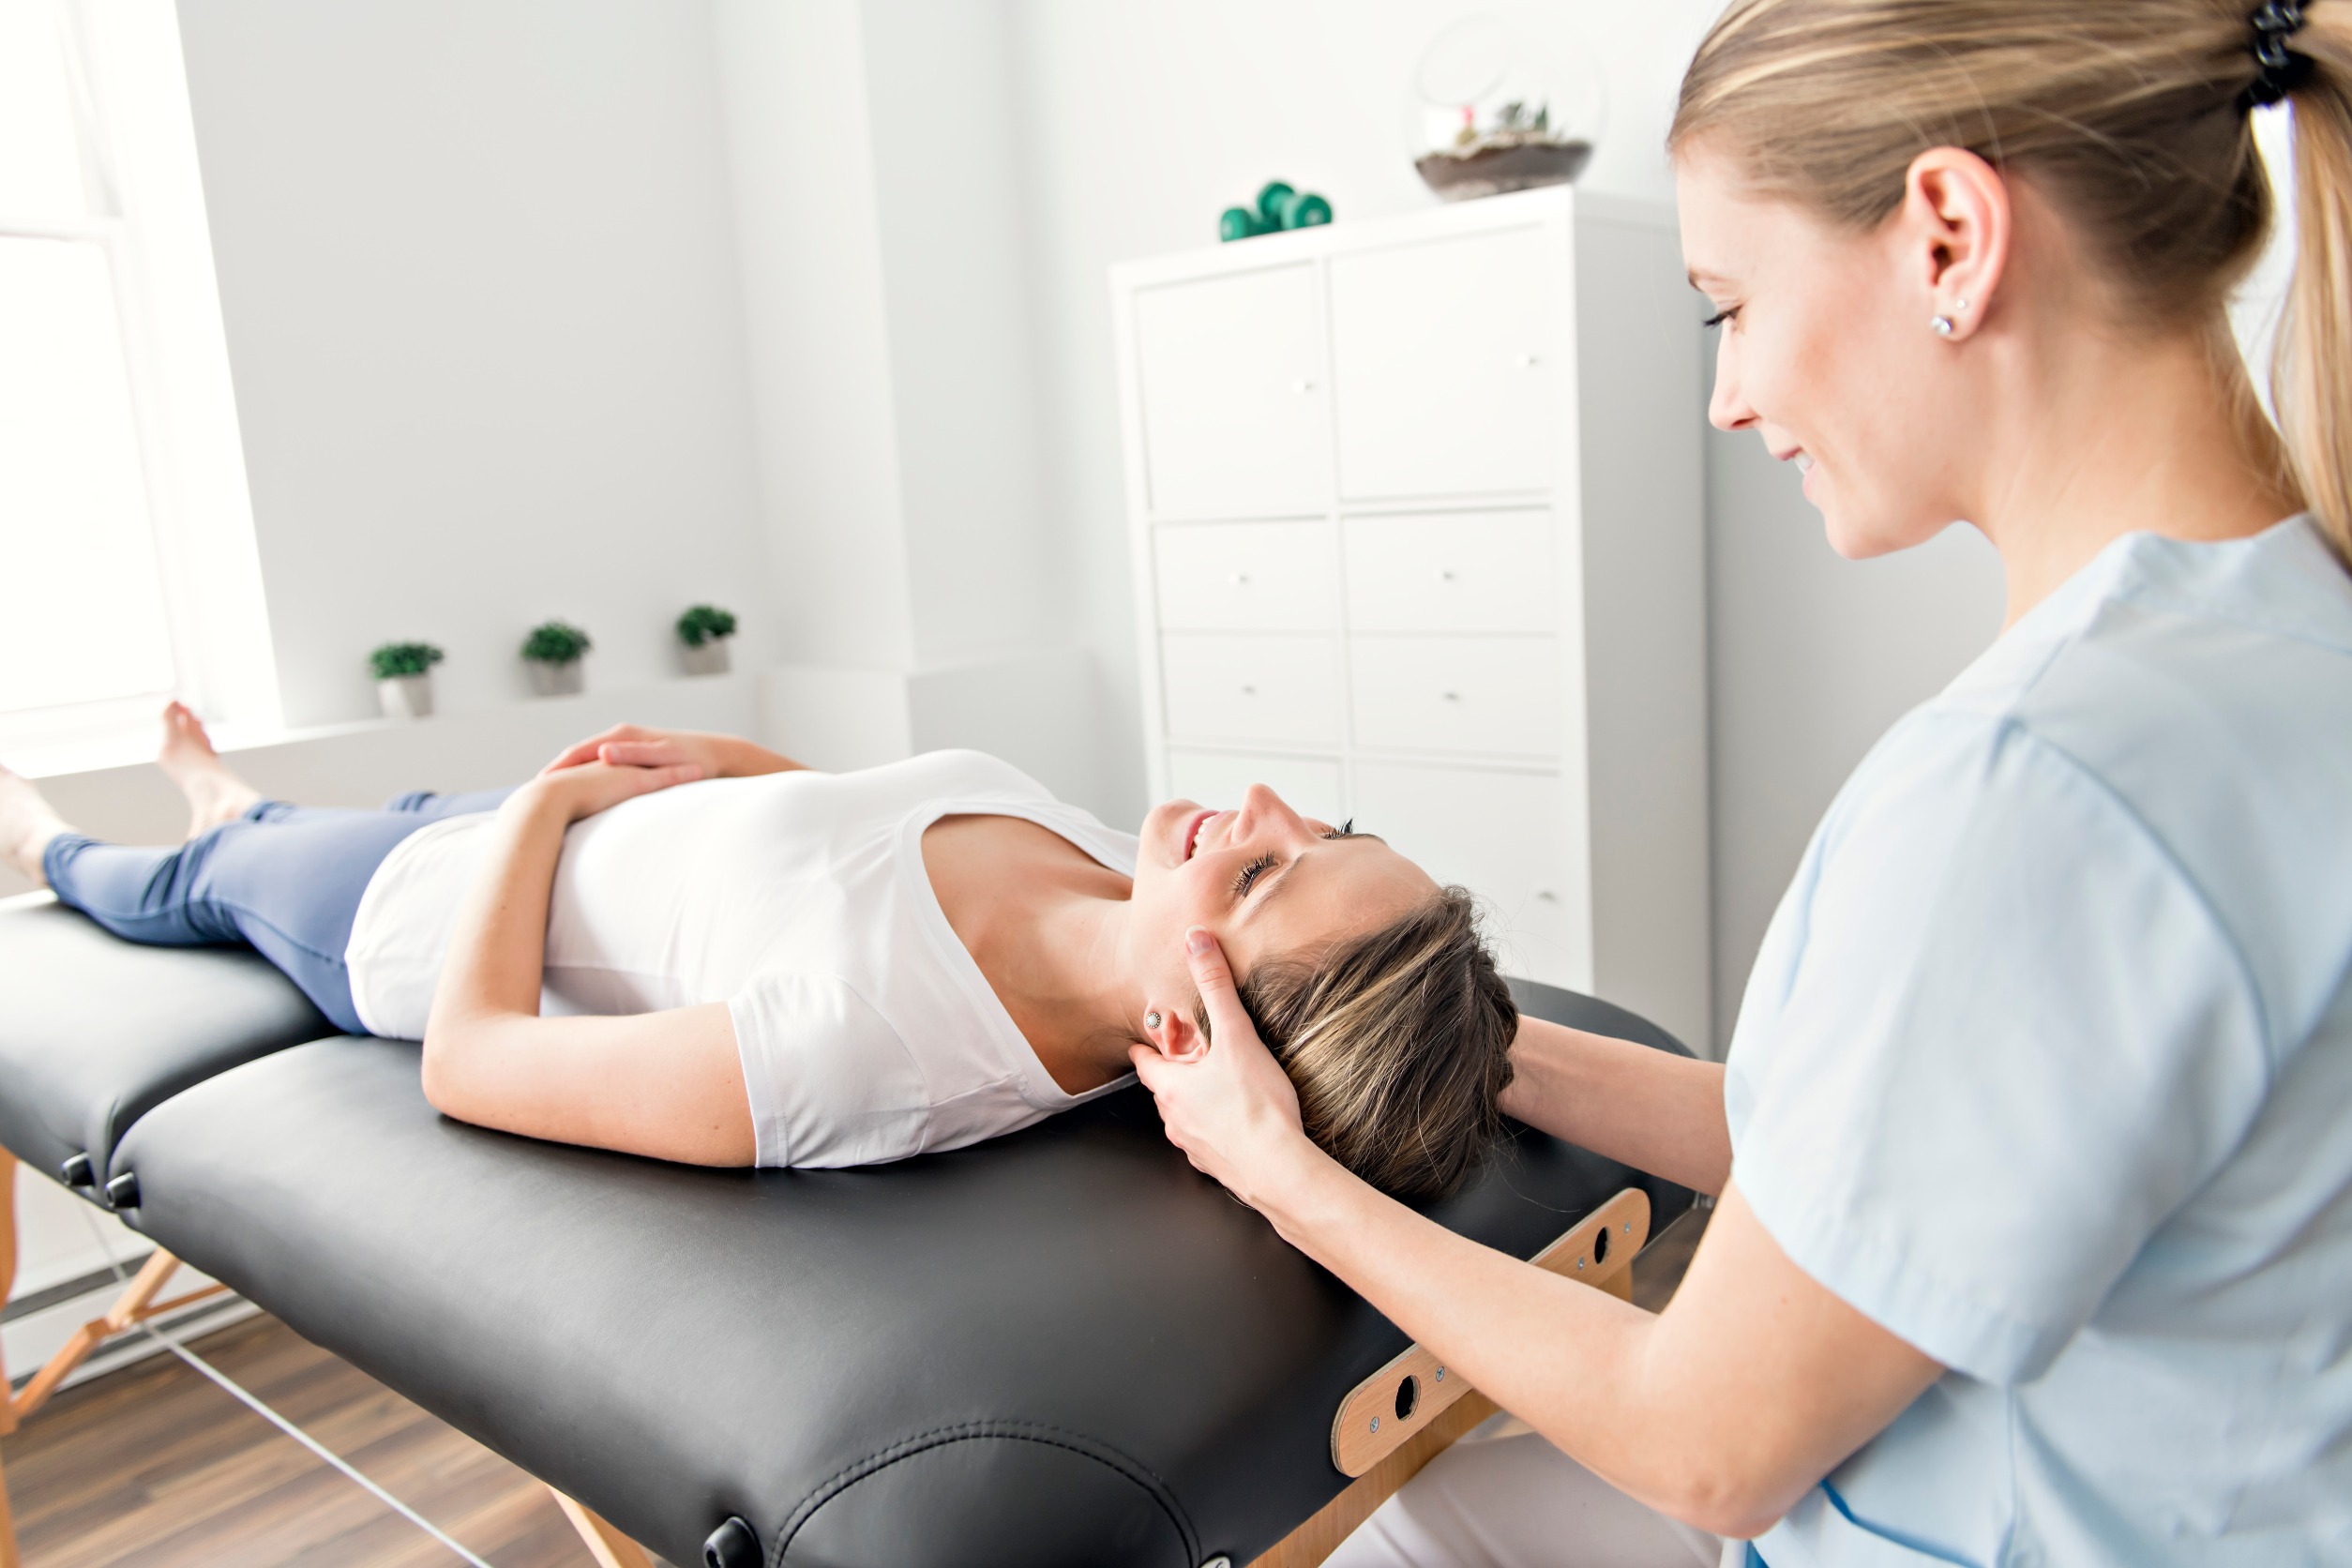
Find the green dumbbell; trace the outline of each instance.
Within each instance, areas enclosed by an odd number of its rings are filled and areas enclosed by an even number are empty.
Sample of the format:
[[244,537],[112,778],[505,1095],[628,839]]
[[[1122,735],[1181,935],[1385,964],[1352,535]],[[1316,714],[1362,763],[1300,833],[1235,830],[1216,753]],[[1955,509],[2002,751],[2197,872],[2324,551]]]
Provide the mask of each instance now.
[[1222,242],[1229,242],[1247,238],[1267,232],[1270,226],[1261,220],[1258,215],[1246,208],[1235,206],[1225,210],[1220,218],[1219,237]]
[[1288,230],[1324,225],[1333,221],[1333,210],[1328,199],[1319,194],[1310,192],[1289,191],[1278,203],[1281,228]]
[[1295,196],[1294,188],[1282,180],[1273,180],[1262,187],[1256,200],[1256,212],[1262,224],[1261,232],[1271,232],[1287,227],[1282,217],[1283,204]]

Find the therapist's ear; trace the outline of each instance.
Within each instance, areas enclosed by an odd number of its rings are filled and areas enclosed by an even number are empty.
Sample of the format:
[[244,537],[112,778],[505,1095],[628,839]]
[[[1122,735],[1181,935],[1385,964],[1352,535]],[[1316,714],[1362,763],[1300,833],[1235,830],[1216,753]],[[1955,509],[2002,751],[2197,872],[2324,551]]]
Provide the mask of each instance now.
[[[1193,1015],[1194,1001],[1188,998],[1183,1005],[1154,1002],[1147,1004],[1145,1040],[1165,1057],[1174,1061],[1194,1061],[1203,1054],[1207,1042]],[[1155,1014],[1161,1021],[1155,1028],[1150,1020]]]
[[2001,283],[2013,236],[2013,195],[2007,179],[1982,157],[1961,148],[1942,146],[1921,153],[1910,164],[1896,231],[1905,266],[1921,290],[1922,327],[1955,342],[1970,337],[1983,323]]

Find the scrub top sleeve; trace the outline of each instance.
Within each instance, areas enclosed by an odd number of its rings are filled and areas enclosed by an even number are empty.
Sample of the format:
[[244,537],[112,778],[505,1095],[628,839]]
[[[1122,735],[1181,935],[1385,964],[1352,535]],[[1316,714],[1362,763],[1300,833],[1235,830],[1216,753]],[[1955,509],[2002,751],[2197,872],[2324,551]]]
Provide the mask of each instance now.
[[2159,841],[2100,780],[2045,744],[1992,717],[1941,715],[1919,722],[1829,829],[1800,919],[1800,952],[1771,1033],[1769,1065],[1736,1135],[1733,1183],[1792,1261],[1850,1304],[1942,1364],[1994,1383],[2029,1380],[2047,1366],[2164,1219],[2219,1168],[2259,1111],[2270,1077],[2258,1000],[2232,941]]

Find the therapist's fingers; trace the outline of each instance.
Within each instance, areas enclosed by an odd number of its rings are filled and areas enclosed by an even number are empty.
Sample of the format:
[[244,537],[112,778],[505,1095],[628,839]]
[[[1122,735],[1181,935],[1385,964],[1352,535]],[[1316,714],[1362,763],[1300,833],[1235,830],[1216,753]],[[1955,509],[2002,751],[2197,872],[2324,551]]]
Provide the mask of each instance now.
[[1194,927],[1184,934],[1187,963],[1208,1016],[1211,1039],[1256,1035],[1255,1027],[1242,1004],[1231,970],[1214,935],[1203,927]]

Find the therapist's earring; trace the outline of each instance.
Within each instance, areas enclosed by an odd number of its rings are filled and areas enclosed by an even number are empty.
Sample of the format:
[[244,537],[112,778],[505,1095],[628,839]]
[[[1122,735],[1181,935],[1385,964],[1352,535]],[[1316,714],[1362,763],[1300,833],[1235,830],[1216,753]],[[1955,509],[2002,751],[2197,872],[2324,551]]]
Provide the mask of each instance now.
[[1931,325],[1937,335],[1949,339],[1955,331],[1955,322],[1952,316],[1940,314],[1931,317]]
[[1156,1030],[1162,1026],[1163,1020],[1162,1016],[1157,1010],[1146,1012],[1145,1020],[1148,1029]]

